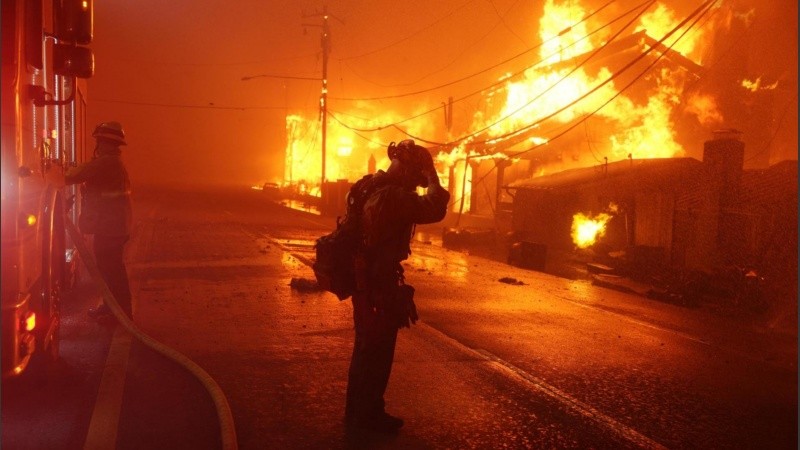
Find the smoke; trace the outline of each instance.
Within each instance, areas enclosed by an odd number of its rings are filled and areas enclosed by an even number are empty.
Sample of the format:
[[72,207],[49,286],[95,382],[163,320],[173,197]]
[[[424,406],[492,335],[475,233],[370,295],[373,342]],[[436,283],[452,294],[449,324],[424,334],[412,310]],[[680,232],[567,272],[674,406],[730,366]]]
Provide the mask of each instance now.
[[710,27],[714,30],[713,37],[704,57],[705,76],[692,87],[686,112],[697,115],[699,122],[707,129],[713,127],[733,128],[742,131],[746,146],[745,165],[751,167],[763,167],[785,159],[797,159],[797,93],[797,2],[783,0],[767,2],[743,0],[722,2],[722,6],[716,11]]

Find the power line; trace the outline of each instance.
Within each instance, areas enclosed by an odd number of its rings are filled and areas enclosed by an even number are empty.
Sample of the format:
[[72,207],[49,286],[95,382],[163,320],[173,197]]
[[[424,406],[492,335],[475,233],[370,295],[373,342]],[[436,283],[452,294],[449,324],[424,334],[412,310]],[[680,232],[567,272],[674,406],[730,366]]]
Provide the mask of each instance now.
[[492,7],[495,13],[502,22],[505,28],[512,34],[519,39],[522,44],[527,47],[529,46],[525,40],[517,33],[511,28],[505,20],[505,16],[515,7],[519,0],[515,0],[509,7],[506,12],[501,15],[497,9],[494,0],[487,0]]
[[[416,80],[404,83],[391,85],[382,85],[373,81],[372,83],[385,88],[394,87],[402,87],[414,85],[428,78],[433,75],[441,72],[451,66],[465,54],[468,51],[472,49],[477,44],[484,41],[501,23],[499,19],[496,23],[484,33],[473,41],[466,47],[464,48],[448,62],[444,65],[416,79]],[[352,71],[352,66],[348,65]]]
[[462,9],[469,4],[474,2],[476,0],[468,0],[456,8],[455,8],[439,19],[420,29],[413,33],[382,47],[359,55],[355,55],[339,58],[340,61],[352,60],[377,53],[392,47],[408,40],[431,28],[435,25],[450,17]]
[[138,60],[119,58],[108,58],[104,57],[103,59],[109,61],[118,61],[136,64],[146,64],[158,66],[191,66],[212,67],[237,66],[267,64],[272,64],[276,62],[285,61],[297,60],[306,58],[310,56],[314,56],[317,54],[306,54],[304,55],[297,55],[289,57],[280,58],[276,58],[268,60],[260,60],[233,62],[207,63],[163,61],[154,61]]
[[[487,72],[521,57],[540,47],[554,39],[560,38],[560,34],[547,39],[536,45],[520,53],[500,62],[486,68],[450,82],[429,88],[406,93],[385,96],[362,98],[337,97],[331,96],[330,99],[346,101],[367,101],[399,98],[417,95],[437,90],[456,84]],[[603,26],[589,33],[585,36],[568,46],[568,48],[599,31],[640,7],[649,1],[648,0],[635,7]],[[596,10],[586,16],[579,21],[569,26],[567,30],[575,27],[586,21],[616,1],[617,0],[610,0]],[[515,75],[520,74],[532,66],[530,66],[522,71],[516,72]],[[498,83],[488,86],[495,87]],[[488,88],[483,88],[479,93]]]
[[[510,80],[530,69],[535,67],[542,62],[559,53],[557,52],[551,54],[531,65],[511,75],[496,82],[489,86],[472,92],[464,96],[454,100],[453,103],[457,103],[475,95],[481,94],[487,90],[505,84]],[[406,133],[398,127],[401,124],[418,118],[437,111],[443,107],[438,106],[434,108],[404,119],[397,121],[393,123],[371,128],[361,128],[344,125],[353,131],[369,132],[380,131],[389,128],[395,128],[404,133]],[[636,10],[652,4],[655,0],[647,0],[600,27],[577,40],[565,48],[570,48],[583,40],[600,31],[626,16]],[[435,145],[449,145],[425,140],[421,138],[408,135],[424,142]],[[463,141],[471,136],[465,136],[456,142]],[[642,9],[636,17],[640,16],[644,11]],[[572,28],[568,26],[567,30]]]
[[[464,48],[448,62],[442,66],[429,72],[413,81],[389,85],[384,85],[370,80],[366,80],[362,75],[361,77],[352,66],[346,62],[345,63],[355,74],[364,80],[371,83],[385,88],[394,87],[402,87],[414,85],[428,78],[433,75],[441,72],[450,67],[464,55],[478,44],[482,42],[502,24],[504,24],[503,17],[498,14],[496,8],[494,8],[498,18],[494,25],[481,35],[472,41],[468,46]],[[510,7],[506,12],[506,15],[511,9]]]
[[[693,16],[700,15],[683,33],[662,52],[640,73],[608,100],[590,113],[586,114],[580,119],[547,141],[548,144],[557,139],[562,137],[572,130],[579,126],[596,114],[624,92],[640,79],[643,75],[651,70],[674,46],[679,41],[696,25],[699,20],[709,12],[711,8],[718,0],[708,0],[700,5],[697,9],[666,35],[657,43],[661,44],[675,32],[688,22]],[[537,144],[527,149],[507,156],[513,159],[538,148],[546,144]],[[495,170],[496,166],[490,170],[476,182],[473,182],[473,186],[481,182]],[[651,51],[655,46],[647,50]],[[455,201],[449,204],[454,205]]]
[[[693,17],[702,12],[703,17],[708,12],[713,4],[720,0],[706,0],[706,2],[676,26],[658,41],[627,64],[589,91],[563,107],[523,127],[508,133],[501,135],[492,137],[491,139],[475,142],[472,144],[485,144],[491,141],[493,142],[515,136],[519,136],[522,132],[532,129],[548,119],[552,118],[573,106],[596,92],[601,88],[611,82],[629,69],[660,46],[681,28],[683,28]],[[698,18],[694,23],[681,34],[679,38],[668,47],[666,51],[662,52],[646,70],[627,85],[629,87],[632,83],[636,81],[650,68],[670,51],[677,41],[685,35],[697,22]],[[452,142],[438,145],[450,146],[461,142],[467,138],[474,137],[477,133],[471,133],[470,135]],[[494,124],[493,126],[528,106],[532,101],[530,102]],[[612,99],[620,95],[624,89],[619,91]],[[481,132],[486,130],[492,126],[482,129]]]
[[99,99],[91,98],[92,102],[123,104],[145,106],[164,107],[193,109],[208,109],[231,110],[237,110],[241,111],[248,110],[284,110],[289,109],[285,106],[220,106],[212,104],[206,105],[175,104],[155,103],[133,101],[113,99]]
[[[507,120],[527,108],[537,100],[561,83],[585,65],[593,58],[603,50],[637,20],[656,0],[652,0],[645,7],[614,34],[611,37],[606,43],[593,51],[584,59],[558,80],[520,107],[495,122],[450,143],[436,144],[445,146],[456,144],[477,136]],[[516,135],[533,127],[548,119],[552,118],[581,101],[624,72],[636,62],[647,54],[646,51],[630,63],[614,74],[602,83],[582,96],[555,112],[521,129],[510,132],[503,135],[492,137],[492,141],[507,138]],[[485,141],[475,143],[479,143],[483,144],[487,142]]]
[[[357,131],[351,130],[349,131],[364,140],[382,147],[387,147],[388,144],[371,139],[363,135]],[[347,128],[347,126],[334,115],[330,114],[331,117],[338,123]]]
[[[657,44],[661,44],[673,34],[691,20],[695,16],[699,15],[689,27],[680,34],[677,39],[667,46],[665,51],[661,52],[648,66],[609,99],[597,108],[557,135],[552,140],[562,136],[584,122],[604,108],[629,88],[648,72],[670,51],[672,51],[672,47],[684,37],[711,8],[713,4],[721,0],[707,0],[703,4],[662,38]],[[516,153],[511,157],[516,157],[529,152],[545,144],[538,144],[528,149]],[[656,48],[656,46],[652,46],[642,55],[644,55]]]
[[[602,46],[597,48],[584,60],[573,68],[572,70],[526,104],[492,124],[487,126],[482,129],[446,143],[430,141],[418,136],[411,135],[398,127],[399,124],[437,110],[442,107],[436,108],[408,119],[374,129],[357,131],[376,131],[392,127],[412,138],[428,144],[445,147],[455,145],[478,135],[506,120],[530,105],[534,101],[556,86],[581,67],[608,45],[626,29],[653,4],[656,0],[648,0],[603,26],[595,32],[626,16],[640,7],[641,11],[618,31]],[[563,108],[522,129],[491,138],[492,141],[509,137],[522,131],[529,129],[567,109],[614,79],[640,59],[647,55],[652,50],[652,46],[649,50],[640,55],[620,71],[607,79],[594,89],[580,97]],[[493,87],[507,82],[503,80],[491,86]],[[472,144],[486,144],[486,140]],[[466,98],[462,96],[459,100]],[[585,39],[588,35],[580,39]]]

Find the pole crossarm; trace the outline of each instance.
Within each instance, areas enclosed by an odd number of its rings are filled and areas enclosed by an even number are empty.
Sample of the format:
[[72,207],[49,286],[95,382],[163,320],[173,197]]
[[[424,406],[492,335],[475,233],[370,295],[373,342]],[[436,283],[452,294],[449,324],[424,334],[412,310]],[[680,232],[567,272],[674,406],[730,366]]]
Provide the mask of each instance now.
[[258,74],[260,75],[246,76],[242,77],[240,81],[246,81],[257,78],[269,78],[290,79],[302,80],[317,81],[322,81],[322,78],[314,77],[303,77],[283,75],[265,74]]

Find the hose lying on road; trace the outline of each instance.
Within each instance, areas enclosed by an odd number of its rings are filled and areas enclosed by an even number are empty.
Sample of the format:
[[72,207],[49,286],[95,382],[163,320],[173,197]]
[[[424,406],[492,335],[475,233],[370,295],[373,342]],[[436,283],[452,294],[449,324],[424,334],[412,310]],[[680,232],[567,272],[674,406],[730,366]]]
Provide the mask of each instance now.
[[209,393],[215,406],[219,422],[223,449],[228,450],[236,450],[238,446],[232,412],[225,396],[218,384],[205,370],[181,353],[157,341],[140,330],[123,311],[117,302],[99,271],[94,255],[90,253],[81,233],[68,217],[66,223],[67,229],[78,250],[78,251],[96,286],[100,291],[105,303],[110,309],[120,324],[142,343],[159,353],[176,362],[185,368],[200,381]]

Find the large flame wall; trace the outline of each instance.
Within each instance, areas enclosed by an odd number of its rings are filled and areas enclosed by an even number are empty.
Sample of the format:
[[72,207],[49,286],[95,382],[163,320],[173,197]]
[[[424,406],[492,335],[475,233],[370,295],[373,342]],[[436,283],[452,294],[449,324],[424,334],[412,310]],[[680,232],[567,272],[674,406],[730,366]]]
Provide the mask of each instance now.
[[[388,166],[384,148],[389,141],[407,138],[399,129],[409,134],[452,143],[436,157],[438,172],[454,191],[456,205],[465,196],[468,210],[474,183],[490,179],[482,168],[476,175],[465,160],[507,159],[526,168],[513,173],[532,176],[626,159],[675,157],[688,155],[686,143],[702,142],[712,131],[726,124],[716,87],[702,82],[709,72],[703,65],[712,53],[715,34],[747,19],[722,1],[712,4],[696,23],[689,21],[682,27],[677,26],[687,17],[663,2],[650,3],[646,9],[632,9],[625,15],[621,9],[582,22],[592,11],[579,1],[546,0],[538,22],[540,46],[536,64],[517,74],[505,76],[503,82],[485,90],[477,107],[466,120],[446,128],[428,115],[408,120],[421,112],[434,110],[437,104],[415,104],[413,108],[388,109],[365,101],[345,109],[338,103],[336,120],[328,120],[326,180],[355,180],[367,172],[371,156],[379,169]],[[321,141],[319,116],[287,115],[286,182],[318,185],[321,178]],[[742,78],[735,81],[741,94],[760,92],[776,87],[757,78]],[[630,62],[649,50],[649,57],[637,62],[627,74],[618,73]],[[614,51],[605,49],[627,38],[633,44]],[[524,138],[511,143],[509,136],[520,134],[525,131]],[[613,18],[621,18],[613,26],[601,27]],[[650,68],[648,63],[661,61]]]

